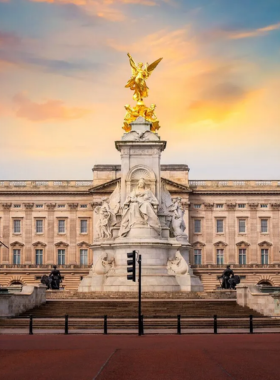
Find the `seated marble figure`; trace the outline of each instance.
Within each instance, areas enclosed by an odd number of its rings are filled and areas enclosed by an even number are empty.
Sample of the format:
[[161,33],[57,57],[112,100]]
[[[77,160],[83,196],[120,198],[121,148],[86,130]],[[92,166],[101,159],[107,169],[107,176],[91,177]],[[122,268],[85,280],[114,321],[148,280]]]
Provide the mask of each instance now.
[[154,229],[160,236],[161,230],[160,222],[156,214],[159,203],[158,201],[150,189],[147,188],[145,181],[142,177],[139,181],[137,186],[127,197],[124,204],[122,219],[120,231],[120,236],[127,236],[132,227],[141,226],[146,225]]

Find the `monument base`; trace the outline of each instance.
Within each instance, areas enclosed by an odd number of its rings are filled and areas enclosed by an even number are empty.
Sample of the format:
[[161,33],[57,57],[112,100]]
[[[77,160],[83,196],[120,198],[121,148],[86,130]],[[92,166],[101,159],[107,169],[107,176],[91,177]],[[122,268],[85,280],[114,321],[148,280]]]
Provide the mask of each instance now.
[[81,282],[78,289],[79,292],[106,291],[111,292],[136,292],[138,289],[138,284],[127,279],[127,253],[134,250],[142,255],[142,292],[188,292],[192,291],[199,292],[203,291],[203,286],[199,278],[194,276],[189,264],[189,243],[183,242],[179,242],[175,239],[145,238],[142,239],[130,237],[124,238],[119,238],[104,242],[97,242],[93,244],[94,254],[94,260],[93,267],[89,274]]

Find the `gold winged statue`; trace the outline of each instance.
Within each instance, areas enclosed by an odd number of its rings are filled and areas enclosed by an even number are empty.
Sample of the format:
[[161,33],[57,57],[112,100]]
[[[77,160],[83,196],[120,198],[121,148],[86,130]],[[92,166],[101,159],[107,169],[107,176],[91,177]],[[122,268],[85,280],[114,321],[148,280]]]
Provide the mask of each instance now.
[[157,66],[162,59],[160,58],[151,64],[149,66],[148,62],[145,66],[140,61],[137,65],[129,53],[128,54],[129,60],[132,71],[132,75],[125,87],[135,91],[134,92],[133,98],[139,106],[143,104],[143,98],[148,97],[148,93],[149,89],[146,83],[146,79],[150,76],[152,72]]
[[143,98],[148,97],[149,88],[146,83],[146,81],[153,71],[157,66],[162,59],[161,57],[149,65],[147,62],[144,66],[140,61],[137,65],[129,53],[128,54],[129,60],[132,71],[132,75],[125,87],[130,88],[133,92],[134,90],[133,99],[138,102],[136,106],[132,108],[128,105],[125,106],[126,111],[126,115],[124,121],[123,128],[126,132],[130,132],[131,128],[130,123],[136,120],[140,116],[144,117],[146,120],[151,122],[152,126],[151,131],[156,132],[156,130],[160,128],[158,120],[154,112],[156,106],[152,104],[150,108],[145,106]]

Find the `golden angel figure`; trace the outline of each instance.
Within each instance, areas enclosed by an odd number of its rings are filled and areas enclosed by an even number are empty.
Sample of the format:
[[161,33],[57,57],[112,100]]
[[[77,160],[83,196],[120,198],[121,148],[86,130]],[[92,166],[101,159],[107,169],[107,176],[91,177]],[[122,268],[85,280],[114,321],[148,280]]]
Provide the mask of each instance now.
[[148,91],[149,89],[146,83],[146,79],[150,76],[152,72],[157,66],[162,59],[160,58],[151,64],[146,63],[144,66],[140,61],[137,65],[129,53],[128,54],[129,60],[132,71],[132,75],[125,87],[130,89],[134,91],[133,99],[139,104],[143,104],[143,98],[148,97]]

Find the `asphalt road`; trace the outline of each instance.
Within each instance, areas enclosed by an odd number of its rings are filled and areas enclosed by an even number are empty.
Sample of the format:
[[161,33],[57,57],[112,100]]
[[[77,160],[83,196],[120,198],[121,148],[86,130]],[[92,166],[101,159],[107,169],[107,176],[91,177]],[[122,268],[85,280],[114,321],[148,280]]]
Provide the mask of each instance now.
[[249,380],[275,380],[280,378],[280,334],[250,335],[172,335],[165,336],[153,335],[140,337],[136,336],[112,335],[105,336],[95,335],[49,335],[0,335],[0,378],[4,380],[94,380],[151,380],[205,379],[210,380],[228,379]]

